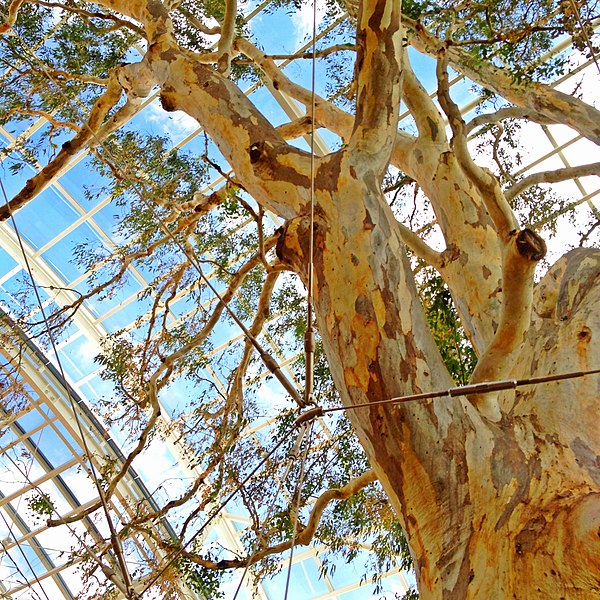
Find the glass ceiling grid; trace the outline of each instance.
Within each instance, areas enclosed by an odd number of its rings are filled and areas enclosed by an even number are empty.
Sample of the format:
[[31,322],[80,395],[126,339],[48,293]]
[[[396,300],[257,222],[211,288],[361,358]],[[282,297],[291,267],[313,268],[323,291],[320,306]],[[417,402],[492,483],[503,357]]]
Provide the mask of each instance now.
[[[112,245],[110,237],[102,227],[95,222],[94,215],[111,204],[112,200],[109,196],[87,211],[82,207],[60,182],[56,181],[53,185],[54,190],[73,207],[80,215],[77,219],[50,240],[36,250],[30,246],[26,247],[28,254],[35,262],[37,270],[41,264],[45,264],[44,271],[52,275],[54,269],[39,257],[84,223],[88,224],[104,243]],[[102,331],[102,323],[122,308],[132,304],[139,295],[139,291],[131,294],[118,304],[96,317],[88,316],[91,328],[84,331],[88,338],[90,330],[95,333],[90,337],[95,342],[98,338],[98,332]],[[522,172],[526,173],[545,159],[554,156],[559,156],[566,166],[570,164],[563,151],[569,148],[579,140],[581,136],[557,146],[548,128],[543,129],[554,149],[545,156],[523,167]],[[290,100],[286,95],[271,89],[272,95],[289,117],[293,119],[302,114],[294,100]],[[328,577],[324,579],[328,587],[328,593],[315,596],[321,599],[334,598],[360,587],[356,582],[335,590]],[[298,358],[298,354],[285,358],[270,336],[266,336],[270,347],[277,353],[283,367],[290,365]],[[214,356],[234,343],[242,340],[243,335],[237,334],[211,351],[210,356]],[[271,424],[273,420],[268,418],[266,422],[250,429],[246,434],[252,436],[259,450],[263,447],[261,441],[253,434]],[[28,139],[41,128],[45,120],[40,118],[18,138]],[[226,390],[226,382],[222,381],[212,368],[206,367],[207,372],[222,392]],[[294,562],[302,565],[302,561],[309,557],[319,560],[312,549],[294,556]],[[67,464],[71,466],[77,463],[77,458],[72,460],[51,471],[52,475],[43,480],[57,479],[57,475],[65,470]],[[590,199],[598,193],[598,189],[588,193],[583,185],[577,182],[582,198],[587,198],[591,207],[595,208]],[[198,129],[183,138],[175,147],[183,147],[200,134],[202,129]],[[130,267],[131,273],[144,289],[149,283],[135,268]],[[230,525],[228,530],[239,549],[239,534],[226,516],[224,522]],[[73,383],[80,386],[98,373],[98,368]],[[171,327],[183,322],[190,313],[178,318],[175,314],[170,314]],[[4,129],[0,127],[0,132],[5,136],[11,145],[16,143],[17,139]],[[261,4],[251,12],[248,18],[253,17],[271,3],[267,1]],[[68,284],[74,286],[84,282],[91,272],[87,272]],[[318,146],[320,152],[324,154],[330,151],[323,139],[319,137]],[[83,154],[72,161],[64,170],[61,177],[71,168],[84,158]],[[11,277],[19,267],[15,267],[3,276],[0,282]],[[64,304],[73,300],[64,294],[62,302],[58,297],[52,300]],[[67,285],[59,275],[50,278],[56,283]],[[189,290],[180,290],[176,299],[182,298]],[[471,111],[474,107],[470,103],[464,106],[464,111]],[[73,340],[70,338],[61,342],[61,349]],[[24,436],[31,435],[44,425],[40,425],[29,433],[24,432]],[[217,185],[225,179],[219,177],[211,185]],[[269,375],[263,370],[257,377],[265,378]],[[247,90],[248,95],[258,88],[254,86]],[[287,369],[288,375],[293,377],[292,369]],[[579,73],[583,67],[579,67],[572,75]],[[279,66],[283,68],[288,62],[282,62]],[[48,422],[52,426],[56,416]],[[68,421],[63,422],[61,414],[61,422],[67,427]],[[299,50],[304,51],[309,46],[306,45]],[[18,253],[14,257],[21,263]],[[461,78],[455,78],[454,83],[458,83]],[[389,573],[397,573],[398,569],[394,569]],[[143,106],[148,106],[153,97]],[[27,488],[23,488],[20,493],[24,493]],[[1,242],[4,246],[4,235]],[[333,23],[329,29],[335,28]],[[175,444],[178,449],[181,444]],[[282,484],[277,480],[277,486]],[[212,301],[207,301],[206,306]]]
[[[34,461],[41,466],[45,474],[31,481],[31,476],[21,469],[16,469],[27,482],[14,492],[4,496],[0,504],[5,505],[18,498],[20,503],[24,494],[36,490],[48,491],[46,483],[52,481],[60,491],[60,497],[64,498],[74,510],[68,511],[61,509],[61,513],[66,516],[83,506],[75,497],[61,475],[76,465],[85,465],[81,457],[82,451],[71,448],[66,454],[73,457],[70,461],[62,462],[59,467],[52,464],[40,449],[39,445],[31,440],[32,431],[24,431],[17,422],[13,422],[11,427],[16,430],[18,438],[10,444],[11,449],[23,444],[25,452],[30,456],[30,464],[33,465]],[[123,507],[129,514],[129,518],[135,516],[128,507],[132,501],[138,502],[145,497],[136,492],[128,485],[122,483],[117,491],[115,498],[111,503],[112,512],[122,518],[122,510],[116,501],[124,502]],[[42,547],[34,537],[48,530],[44,526],[33,532],[28,528],[22,531],[22,535],[18,542],[19,544],[32,538],[32,543]],[[90,520],[86,518],[88,531],[99,541],[103,538]],[[148,559],[149,555],[145,547],[134,540],[142,556]],[[48,562],[48,572],[60,572],[60,567],[55,567]],[[10,458],[7,453],[8,447],[3,447],[1,455]],[[97,497],[87,503],[88,506],[96,502]],[[13,588],[10,593],[16,593],[20,588]],[[5,545],[5,550],[10,550],[11,545]],[[24,456],[23,452],[18,452],[16,456]],[[52,496],[56,499],[57,495],[53,492]],[[41,427],[45,427],[48,423],[43,423]],[[63,423],[68,428],[68,421]],[[51,447],[56,450],[56,443]],[[61,436],[60,432],[56,431],[57,435]]]

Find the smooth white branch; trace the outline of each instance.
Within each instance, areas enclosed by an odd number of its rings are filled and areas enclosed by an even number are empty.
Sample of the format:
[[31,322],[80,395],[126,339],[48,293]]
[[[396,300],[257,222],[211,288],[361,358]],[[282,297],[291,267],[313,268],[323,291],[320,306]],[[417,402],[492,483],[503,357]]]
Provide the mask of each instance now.
[[555,183],[579,177],[590,176],[595,175],[600,177],[600,162],[570,167],[558,169],[551,171],[545,171],[532,174],[520,180],[503,192],[509,202],[511,200],[531,187],[543,183]]

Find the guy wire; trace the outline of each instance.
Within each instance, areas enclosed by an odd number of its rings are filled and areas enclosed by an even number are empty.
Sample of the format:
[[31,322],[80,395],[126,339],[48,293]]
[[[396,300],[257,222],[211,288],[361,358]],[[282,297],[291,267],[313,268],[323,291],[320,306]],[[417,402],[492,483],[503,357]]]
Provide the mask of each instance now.
[[[311,420],[310,423],[303,422],[300,426],[304,432],[309,428],[309,432],[306,444],[300,464],[300,470],[296,487],[295,494],[296,498],[292,497],[292,504],[289,508],[293,511],[292,520],[292,536],[284,596],[284,600],[287,600],[288,596],[293,560],[294,551],[296,543],[296,539],[298,522],[298,515],[300,508],[302,487],[305,475],[305,465],[312,441],[312,437],[314,420]],[[295,506],[292,505],[295,499]]]
[[318,417],[328,413],[365,408],[380,405],[401,403],[420,400],[426,400],[438,398],[463,396],[489,393],[497,391],[504,391],[528,385],[536,385],[551,382],[583,377],[600,373],[600,369],[572,372],[521,379],[490,381],[464,385],[437,391],[426,392],[391,398],[348,406],[342,406],[327,408],[317,407],[306,412],[297,419],[299,423],[304,416],[313,418],[315,412]]
[[[304,424],[299,427],[298,435],[287,460],[287,464],[283,476],[280,480],[279,485],[283,493],[283,485],[287,480],[290,471],[293,465],[293,462],[297,460],[299,451],[307,429]],[[232,600],[236,600],[241,590],[244,579],[250,567],[250,560],[248,560],[241,577],[237,588]],[[264,522],[268,522],[272,511],[278,496],[274,493],[272,500],[267,508],[264,519]]]
[[[33,576],[42,593],[46,600],[50,600],[42,584],[15,534],[13,530],[14,520],[12,525],[8,521],[3,511],[1,511],[2,519],[9,533],[9,535],[22,557]],[[7,558],[12,562],[17,572],[28,586],[31,592],[39,598],[41,598],[33,588],[33,585],[28,583],[29,578],[23,571],[18,564],[9,553],[5,546],[4,540],[0,540],[0,549],[5,553]],[[30,543],[30,549],[32,546]]]
[[230,501],[250,480],[267,462],[277,449],[287,441],[288,436],[295,427],[299,425],[297,419],[287,431],[282,434],[280,439],[275,445],[250,472],[245,478],[221,503],[210,515],[200,528],[179,548],[173,552],[172,556],[166,558],[167,563],[150,581],[143,589],[140,593],[141,597],[164,573],[169,567],[181,554],[210,524],[220,513]]
[[314,382],[315,331],[313,325],[314,259],[314,232],[315,210],[315,131],[316,95],[315,91],[316,83],[316,34],[317,0],[313,0],[312,47],[311,76],[311,125],[310,148],[310,210],[309,233],[309,248],[307,294],[307,321],[304,341],[305,357],[305,391],[304,400],[307,405],[314,404],[313,396]]
[[[87,555],[99,566],[106,578],[110,581],[127,597],[127,591],[122,582],[115,577],[115,573],[111,567],[104,564],[101,560],[86,543],[85,541],[71,525],[68,521],[65,525],[71,534],[83,547]],[[26,472],[22,470],[12,457],[8,454],[5,455],[8,459],[24,478],[30,487],[40,494],[43,494],[42,490],[34,483]],[[57,509],[53,507],[53,512],[60,518],[61,516]]]

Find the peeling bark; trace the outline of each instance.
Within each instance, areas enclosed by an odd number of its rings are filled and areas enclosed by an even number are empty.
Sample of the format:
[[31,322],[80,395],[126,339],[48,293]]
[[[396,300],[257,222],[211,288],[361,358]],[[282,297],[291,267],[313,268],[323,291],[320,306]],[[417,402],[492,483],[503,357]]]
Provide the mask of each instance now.
[[[534,289],[533,269],[545,250],[543,241],[528,229],[520,231],[496,178],[473,162],[466,146],[467,127],[450,98],[444,69],[439,69],[440,102],[452,126],[453,140],[447,140],[443,119],[405,62],[402,76],[400,2],[364,1],[358,6],[357,57],[357,109],[355,118],[317,98],[316,119],[347,141],[347,147],[315,161],[315,313],[332,375],[362,444],[404,528],[413,554],[422,598],[583,598],[600,598],[600,442],[597,430],[598,379],[575,379],[477,398],[452,398],[351,408],[408,394],[453,386],[426,322],[403,243],[409,236],[396,221],[381,191],[381,178],[390,159],[419,184],[431,202],[446,242],[446,250],[436,255],[413,239],[413,245],[435,262],[452,292],[466,330],[480,358],[473,381],[596,369],[600,358],[600,252],[579,250],[560,260]],[[228,2],[228,32],[219,48],[219,71],[205,64],[207,55],[194,56],[176,46],[166,10],[161,2],[105,0],[99,3],[142,23],[151,46],[143,61],[120,71],[118,90],[140,98],[154,85],[160,86],[162,104],[166,111],[183,110],[200,122],[232,167],[236,178],[261,206],[286,220],[277,245],[277,255],[306,281],[310,220],[310,160],[307,154],[287,144],[283,137],[303,130],[305,121],[284,126],[278,132],[226,76],[232,47],[259,63],[274,85],[310,106],[306,91],[288,81],[265,56],[246,40],[230,41],[234,2]],[[448,60],[484,86],[499,91],[511,101],[556,122],[574,123],[591,139],[600,141],[595,110],[539,85],[515,86],[498,68],[472,65],[458,48],[447,49]],[[416,120],[418,138],[396,132],[401,89]],[[410,23],[413,43],[437,57],[441,44],[418,24]],[[155,408],[159,375],[189,347],[185,347],[153,375],[149,401]],[[264,259],[264,253],[253,258],[255,264]]]

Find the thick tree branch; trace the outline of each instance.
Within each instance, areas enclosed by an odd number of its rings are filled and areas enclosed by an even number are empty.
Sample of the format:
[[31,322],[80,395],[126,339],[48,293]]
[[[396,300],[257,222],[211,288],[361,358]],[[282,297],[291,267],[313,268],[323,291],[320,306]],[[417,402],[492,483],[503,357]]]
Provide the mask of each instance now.
[[[260,68],[269,80],[275,90],[283,92],[303,104],[308,113],[312,103],[311,91],[293,82],[279,69],[274,60],[265,54],[245,38],[236,38],[234,46]],[[341,109],[316,94],[315,101],[315,120],[322,126],[337,134],[345,141],[349,139],[352,127],[353,117]],[[306,118],[311,119],[307,114]]]
[[268,121],[234,83],[197,61],[175,51],[171,48],[167,56],[156,51],[149,58],[149,63],[155,71],[165,77],[162,87],[161,100],[165,110],[183,110],[202,124],[236,173],[236,180],[243,181],[246,189],[261,204],[284,218],[294,217],[308,201],[310,184],[309,178],[310,162],[306,153],[287,144]]
[[554,183],[580,177],[593,175],[600,176],[600,162],[572,167],[563,168],[552,171],[546,171],[532,174],[522,179],[507,189],[504,193],[508,201],[510,201],[530,187],[542,183]]
[[[517,106],[530,109],[553,122],[567,125],[595,143],[600,145],[600,111],[576,98],[544,84],[523,80],[518,81],[512,76],[510,71],[499,68],[487,61],[482,61],[474,57],[465,49],[451,45],[447,50],[447,57],[451,66],[479,85],[498,94]],[[402,20],[406,27],[406,31],[409,42],[416,50],[433,57],[437,57],[440,51],[444,49],[444,42],[425,29],[421,23],[403,15]]]
[[472,159],[467,143],[466,127],[458,106],[451,100],[448,80],[446,51],[442,50],[437,62],[438,96],[440,104],[447,116],[453,133],[451,144],[459,161],[467,174],[480,191],[486,207],[501,239],[507,241],[512,232],[518,229],[518,224],[515,216],[504,196],[497,179],[490,171],[478,166]]
[[4,22],[5,23],[0,24],[0,35],[5,33],[10,30],[15,23],[21,6],[26,0],[10,0],[8,7],[8,13]]
[[42,66],[38,68],[36,65],[32,65],[31,69],[21,70],[14,79],[27,76],[33,74],[42,76],[57,81],[78,81],[84,83],[95,84],[105,87],[109,84],[109,79],[96,77],[82,73],[73,73],[52,67],[47,63],[42,63],[38,56],[38,61]]
[[88,145],[96,146],[121,127],[136,111],[139,105],[139,100],[135,98],[128,99],[125,105],[118,110],[109,121],[103,123],[107,115],[120,99],[122,90],[118,80],[119,69],[111,72],[107,89],[94,104],[87,122],[81,126],[78,134],[68,142],[64,143],[56,157],[27,182],[23,189],[12,198],[9,203],[0,207],[0,222],[8,219],[10,215],[34,198],[54,181],[60,175],[61,171],[71,159]]
[[[269,80],[274,89],[285,93],[302,104],[309,112],[312,102],[312,96],[311,91],[291,81],[278,67],[273,59],[265,54],[245,38],[237,38],[234,44],[237,49],[258,65]],[[320,96],[316,94],[315,103],[315,119],[319,126],[328,129],[340,137],[346,144],[351,136],[354,121],[354,117]],[[398,130],[394,144],[394,151],[397,158],[407,153],[414,143],[416,138]],[[400,168],[401,162],[395,160],[394,164]],[[282,125],[282,137],[284,134],[286,125]]]
[[[145,3],[140,0],[131,0],[125,7],[126,14],[141,21],[144,25],[151,43],[143,61],[137,65],[139,71],[136,83],[141,79],[143,86],[161,85],[161,102],[166,111],[182,110],[200,122],[236,173],[236,179],[244,181],[247,190],[257,201],[283,218],[294,217],[308,201],[310,162],[306,153],[285,143],[268,121],[234,83],[203,63],[205,57],[193,55],[178,48],[173,31],[172,23],[164,6],[154,2]],[[114,0],[102,0],[102,4],[123,12],[122,5]],[[127,90],[134,85],[130,80]],[[288,186],[292,180],[295,187]]]
[[[310,116],[305,116],[281,125],[276,128],[277,133],[285,140],[296,139],[308,134],[312,131],[312,124]],[[316,118],[315,129],[319,127],[319,123]]]
[[221,26],[208,27],[203,23],[194,15],[181,6],[177,6],[176,10],[186,17],[190,23],[192,25],[202,33],[206,35],[214,35],[218,34],[221,30]]
[[142,37],[144,37],[144,30],[127,20],[119,18],[115,15],[92,11],[83,10],[69,3],[61,3],[36,0],[36,4],[37,4],[51,8],[57,8],[80,16],[89,19],[102,19],[111,21],[115,24],[109,30],[125,27],[136,33]]
[[357,44],[357,54],[355,67],[356,93],[356,113],[353,132],[348,144],[350,162],[359,174],[369,170],[381,177],[389,161],[391,152],[396,138],[400,99],[400,82],[402,49],[401,30],[401,0],[393,2],[385,0],[365,0],[360,3],[356,34]]
[[510,119],[525,119],[540,124],[553,124],[554,121],[542,115],[536,111],[526,107],[507,107],[492,113],[487,113],[481,114],[474,118],[465,125],[467,134],[471,132],[478,127],[485,125],[497,123],[503,120]]
[[[536,264],[545,255],[546,246],[543,240],[534,232],[528,229],[513,234],[504,251],[502,270],[502,306],[499,325],[491,344],[480,358],[471,378],[471,383],[502,380],[519,371],[520,365],[514,363],[514,355],[525,339],[525,334],[530,326],[532,313],[534,274]],[[494,400],[490,395],[470,399],[481,409],[488,412]],[[488,416],[499,416],[494,405]]]
[[445,132],[445,124],[443,119],[432,99],[423,87],[417,78],[410,64],[408,53],[404,49],[402,67],[403,71],[402,78],[403,99],[415,121],[419,135],[419,141],[428,140],[434,143],[447,144],[447,140]]
[[[514,367],[513,355],[523,343],[525,334],[530,324],[533,295],[533,280],[536,263],[546,254],[546,244],[536,233],[529,229],[518,231],[518,223],[501,189],[497,178],[490,172],[475,164],[470,154],[467,144],[466,128],[458,107],[450,97],[445,53],[442,49],[437,66],[438,86],[438,99],[448,118],[453,134],[451,144],[463,168],[480,192],[503,245],[502,264],[502,302],[499,325],[490,344],[480,358],[472,376],[471,382],[493,381],[506,378]],[[477,408],[485,415],[496,420],[500,417],[498,406],[492,396],[470,397]]]
[[237,0],[225,0],[225,13],[222,25],[220,38],[218,43],[217,60],[218,71],[227,77],[230,71],[232,44],[235,32],[235,27],[237,12]]
[[403,224],[398,221],[398,227],[402,240],[410,250],[429,265],[439,271],[442,266],[442,254],[436,251],[423,241],[421,237]]
[[[338,44],[315,51],[315,58],[323,58],[328,56],[337,52],[350,51],[356,51],[356,46],[349,44]],[[289,54],[273,54],[263,55],[267,58],[274,61],[288,61],[305,59],[308,60],[312,60],[313,56],[313,52],[303,52],[305,53]],[[235,64],[247,64],[255,62],[251,59],[234,59]]]

